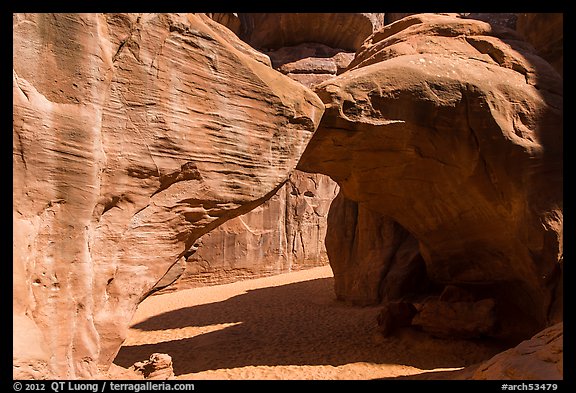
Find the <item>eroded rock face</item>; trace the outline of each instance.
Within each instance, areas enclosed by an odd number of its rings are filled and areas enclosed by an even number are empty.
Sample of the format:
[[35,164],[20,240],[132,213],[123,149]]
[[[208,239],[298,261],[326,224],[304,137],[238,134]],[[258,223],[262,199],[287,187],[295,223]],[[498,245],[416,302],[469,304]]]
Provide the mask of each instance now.
[[496,325],[495,301],[489,298],[475,301],[445,301],[440,299],[430,298],[416,306],[416,314],[410,322],[412,326],[418,327],[436,337],[449,338],[462,338],[466,339],[486,337],[492,335]]
[[158,285],[177,278],[172,267],[180,265],[199,236],[234,217],[251,210],[272,196],[287,180],[325,109],[317,97],[304,87],[270,68],[268,58],[237,39],[231,32],[203,15],[177,14],[14,14],[13,128],[14,250],[14,378],[92,378],[109,366],[121,344],[137,304]]
[[225,26],[233,32],[234,34],[239,35],[241,30],[241,21],[238,13],[207,13],[206,15],[215,21]]
[[384,14],[377,13],[249,13],[239,15],[242,22],[240,37],[254,47],[259,49],[270,57],[274,68],[305,85],[310,88],[339,74],[346,69],[364,40],[384,25]]
[[303,43],[295,46],[283,47],[276,50],[266,51],[265,53],[270,57],[273,67],[284,74],[310,88],[335,76],[343,72],[348,66],[354,57],[354,52],[347,51],[339,48],[335,48],[319,43]]
[[296,45],[307,42],[320,43],[332,47],[353,51],[357,50],[365,39],[384,25],[384,14],[380,13],[243,13],[238,15],[242,23],[240,37],[246,42],[255,48],[268,49],[277,49],[283,47]]
[[499,354],[478,366],[473,367],[474,370],[467,379],[484,380],[563,380],[563,323],[558,323],[534,335],[531,339],[522,342],[515,347]]
[[[563,380],[563,323],[557,323],[537,333],[532,337],[521,342],[516,346],[498,354],[487,360],[455,371],[443,372],[433,372],[398,378],[398,379],[423,380],[505,380],[528,381],[546,381]],[[525,390],[529,388],[526,383]]]
[[162,353],[153,353],[148,360],[136,363],[128,370],[132,370],[136,374],[142,375],[143,379],[156,380],[165,380],[176,379],[174,374],[172,360],[170,355]]
[[[300,170],[327,174],[339,183],[343,196],[369,211],[390,219],[417,239],[429,281],[437,285],[460,285],[474,292],[489,287],[496,301],[496,312],[504,319],[514,320],[513,324],[500,321],[498,336],[525,338],[562,316],[551,312],[561,299],[558,288],[561,281],[562,229],[562,81],[557,72],[511,29],[453,15],[420,14],[407,17],[380,30],[367,39],[346,72],[317,86],[315,90],[326,105],[326,111],[318,130],[299,163]],[[373,254],[359,255],[350,263],[342,263],[348,256],[335,250],[335,275],[338,282],[336,266],[361,264]],[[376,258],[379,265],[359,269],[356,286],[363,286],[366,271],[383,272],[381,258]],[[370,282],[383,281],[381,275]]]
[[242,13],[238,14],[226,13],[208,14],[211,18],[227,27],[249,44],[270,57],[274,68],[310,88],[342,72],[349,64],[357,50],[365,39],[384,25],[384,14],[380,13]]
[[338,299],[362,306],[376,305],[385,300],[397,300],[406,294],[418,289],[424,289],[427,284],[425,266],[420,254],[417,241],[401,226],[391,218],[369,209],[363,203],[350,200],[341,191],[331,204],[327,222],[326,245],[328,257],[334,274],[336,295]]
[[[518,14],[514,13],[458,13],[459,16],[465,18],[475,19],[487,22],[493,25],[515,29],[518,17]],[[390,24],[408,16],[418,14],[416,13],[385,13],[385,24]],[[449,14],[438,13],[441,15],[451,15]]]
[[338,188],[335,182],[325,175],[304,173],[295,170],[284,185],[277,193],[264,203],[248,213],[232,219],[199,238],[194,246],[196,251],[187,256],[184,275],[166,290],[173,290],[204,285],[212,285],[225,283],[247,278],[283,273],[328,264],[328,259],[324,242],[326,234],[328,210]]
[[[179,280],[165,290],[175,290],[192,286],[220,284],[240,279],[280,273],[328,263],[324,241],[327,225],[327,214],[330,203],[337,193],[337,185],[327,176],[320,174],[310,174],[294,171],[285,185],[265,203],[251,211],[228,222],[200,238],[186,257],[186,263],[176,266],[174,274],[184,271]],[[346,36],[358,34],[364,37],[380,25],[376,22],[376,17],[372,15],[373,27],[367,30],[354,30],[353,26],[346,30],[329,31],[328,26],[311,28],[307,21],[333,18],[337,16],[300,14],[281,15],[277,14],[208,14],[213,19],[238,34],[243,20],[244,38],[249,39],[248,31],[253,31],[255,36],[261,36],[253,29],[270,28],[271,23],[290,20],[292,24],[283,27],[300,39],[310,41],[263,51],[268,57],[273,68],[304,85],[310,88],[344,71],[354,57],[354,53],[343,49],[329,46],[320,42],[331,42],[326,35],[334,37],[336,33]],[[352,14],[338,16],[343,24],[358,17]],[[258,26],[250,24],[255,17],[258,21]],[[284,34],[275,30],[269,34]],[[370,19],[368,14],[360,17]]]

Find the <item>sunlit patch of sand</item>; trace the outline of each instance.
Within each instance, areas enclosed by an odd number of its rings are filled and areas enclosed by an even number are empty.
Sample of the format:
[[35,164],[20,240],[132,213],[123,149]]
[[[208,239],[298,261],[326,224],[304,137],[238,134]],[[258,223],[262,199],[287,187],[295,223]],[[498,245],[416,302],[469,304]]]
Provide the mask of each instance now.
[[392,364],[375,364],[363,362],[357,362],[339,366],[325,365],[316,365],[302,366],[298,365],[276,366],[250,366],[228,369],[220,369],[180,375],[177,379],[190,380],[233,380],[237,379],[254,380],[363,380],[396,377],[420,374],[424,372],[451,371],[459,370],[462,368],[441,368],[430,370],[422,370],[418,368],[409,366]]
[[153,352],[166,353],[172,357],[175,375],[179,379],[372,379],[419,375],[447,377],[453,371],[489,358],[501,350],[491,343],[456,340],[439,340],[417,331],[409,329],[389,338],[379,337],[376,319],[380,307],[355,307],[336,300],[333,288],[334,283],[330,266],[325,266],[302,271],[214,286],[189,289],[152,296],[141,303],[135,315],[127,338],[114,363],[124,367],[149,358]]

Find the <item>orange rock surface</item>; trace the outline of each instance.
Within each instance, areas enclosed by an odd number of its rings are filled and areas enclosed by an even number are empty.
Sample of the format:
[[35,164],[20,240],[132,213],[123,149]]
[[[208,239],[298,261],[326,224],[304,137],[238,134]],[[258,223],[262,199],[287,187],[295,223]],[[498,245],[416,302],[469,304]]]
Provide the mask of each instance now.
[[[550,323],[561,319],[563,173],[562,169],[563,99],[562,78],[514,30],[452,15],[419,14],[404,18],[376,32],[364,42],[347,71],[316,86],[314,90],[326,105],[326,111],[298,166],[301,170],[326,174],[338,182],[344,197],[357,205],[343,221],[329,219],[328,237],[332,226],[342,233],[350,231],[350,235],[329,237],[328,254],[335,272],[336,288],[341,297],[369,302],[380,302],[378,286],[393,267],[396,243],[391,235],[383,235],[383,222],[391,220],[417,240],[429,286],[410,286],[397,297],[439,293],[444,285],[458,285],[481,296],[488,291],[495,297],[501,324],[496,336],[520,339],[527,338]],[[383,248],[378,236],[388,239],[389,246]],[[338,242],[338,238],[351,240],[346,246]]]
[[[200,14],[14,14],[13,127],[14,300],[15,327],[14,378],[90,378],[98,373],[98,366],[108,367],[120,347],[137,304],[168,274],[185,260],[183,256],[202,234],[266,201],[284,183],[294,168],[324,111],[322,103],[310,90],[270,68],[268,58],[249,47],[223,26]],[[34,348],[18,341],[39,342]]]

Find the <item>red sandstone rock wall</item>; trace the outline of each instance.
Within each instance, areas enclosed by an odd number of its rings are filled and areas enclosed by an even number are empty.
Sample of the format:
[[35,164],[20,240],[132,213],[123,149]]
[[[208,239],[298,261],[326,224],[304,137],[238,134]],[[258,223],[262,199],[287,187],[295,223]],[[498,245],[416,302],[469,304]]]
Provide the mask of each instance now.
[[186,253],[202,234],[268,200],[284,183],[298,161],[324,110],[322,103],[311,91],[270,68],[268,58],[253,50],[225,28],[203,15],[173,14],[14,14],[13,128],[14,246],[14,378],[88,378],[98,374],[98,367],[108,367],[121,344],[135,307],[157,285],[174,279]]
[[264,203],[248,213],[232,219],[198,239],[195,245],[195,252],[187,256],[184,274],[166,290],[174,290],[194,286],[220,284],[247,278],[276,274],[327,264],[328,260],[324,243],[327,227],[327,218],[330,205],[338,190],[336,183],[326,176],[295,171],[290,176],[289,180],[277,193]]
[[[562,78],[514,30],[455,15],[418,14],[404,18],[378,31],[366,40],[345,72],[316,86],[314,90],[326,105],[326,112],[299,165],[299,169],[327,174],[337,181],[345,198],[358,204],[356,219],[353,212],[331,222],[342,233],[355,221],[360,234],[335,238],[353,239],[347,247],[335,242],[334,252],[328,251],[335,274],[339,296],[362,303],[379,301],[382,291],[376,290],[378,280],[385,282],[395,243],[395,232],[382,237],[391,246],[382,248],[383,240],[369,240],[384,229],[387,216],[417,240],[431,288],[424,286],[422,291],[405,291],[402,296],[439,294],[443,285],[457,285],[472,291],[481,299],[487,290],[496,298],[500,321],[498,336],[526,338],[559,317],[562,258]],[[375,276],[367,280],[368,271],[373,271]]]
[[[336,196],[337,185],[327,176],[320,174],[306,174],[295,170],[288,182],[268,201],[254,210],[226,223],[198,240],[194,253],[186,256],[187,263],[179,268],[173,275],[182,274],[181,278],[167,290],[196,285],[221,283],[244,278],[279,273],[328,263],[324,242],[327,226],[326,219],[331,200]],[[274,69],[310,88],[343,72],[354,58],[354,51],[364,39],[383,26],[383,14],[238,14],[225,13],[208,15],[228,28],[268,56]]]
[[[283,271],[323,262],[326,250],[319,244],[324,232],[339,299],[361,304],[389,303],[388,309],[404,310],[395,301],[402,298],[411,304],[409,322],[438,336],[457,329],[459,335],[486,334],[522,339],[562,318],[562,110],[561,23],[535,23],[519,15],[518,28],[523,37],[510,30],[516,18],[491,14],[388,16],[386,22],[399,21],[384,28],[384,14],[223,14],[200,15],[110,14],[14,14],[13,128],[14,332],[14,378],[91,378],[107,368],[121,344],[134,309],[149,293],[170,284],[181,275],[193,282]],[[520,378],[530,372],[502,357],[477,372],[476,378],[497,378],[511,368],[525,370],[513,376]],[[542,339],[558,354],[558,334],[545,331]],[[298,167],[308,174],[293,170],[326,109],[325,116]],[[341,188],[325,224],[328,205],[339,187],[321,173],[332,176]],[[483,304],[484,320],[474,319],[475,304]],[[562,374],[561,363],[552,361],[549,375]],[[315,89],[322,101],[302,85]]]

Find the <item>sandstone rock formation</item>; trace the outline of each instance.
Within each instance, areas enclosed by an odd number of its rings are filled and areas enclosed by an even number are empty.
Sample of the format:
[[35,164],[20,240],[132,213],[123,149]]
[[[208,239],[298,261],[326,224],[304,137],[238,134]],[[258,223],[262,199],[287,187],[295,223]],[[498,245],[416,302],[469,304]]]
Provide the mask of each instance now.
[[436,337],[451,338],[479,338],[492,335],[496,325],[495,300],[488,298],[475,301],[460,301],[452,302],[434,298],[430,298],[417,305],[415,315],[410,322],[411,326],[416,326]]
[[364,40],[384,25],[384,14],[348,13],[286,13],[264,14],[242,14],[243,28],[240,35],[247,43],[261,50],[270,57],[274,68],[294,79],[311,88],[315,85],[338,75],[346,69]]
[[335,291],[338,299],[362,306],[379,304],[383,299],[394,300],[399,299],[406,293],[425,288],[428,283],[425,266],[419,251],[417,242],[410,234],[391,218],[367,208],[365,204],[346,198],[341,190],[330,206],[327,223],[326,244],[327,252],[335,278]]
[[306,86],[311,88],[315,85],[325,81],[343,72],[348,66],[354,57],[354,53],[335,48],[319,43],[304,43],[265,52],[270,58],[274,68]]
[[[145,373],[111,367],[136,307],[146,296],[175,282],[205,284],[323,264],[327,252],[334,272],[337,298],[359,305],[383,304],[378,323],[384,336],[411,325],[439,336],[525,338],[562,319],[562,35],[558,15],[547,25],[540,16],[519,15],[516,33],[514,14],[386,14],[387,27],[383,14],[13,14],[13,378],[99,378],[106,376],[150,377],[149,364],[162,363],[170,378],[170,360],[159,356],[136,367]],[[558,325],[475,370],[475,379],[557,377],[562,375],[562,326]]]
[[269,59],[242,42],[230,31],[203,15],[180,14],[13,14],[13,130],[14,329],[13,378],[91,378],[109,366],[119,348],[137,304],[156,288],[174,279],[196,239],[227,220],[251,210],[272,196],[287,181],[325,109],[319,99],[306,88],[270,68]]
[[522,13],[518,15],[517,30],[529,42],[534,46],[538,54],[547,61],[563,76],[563,13]]
[[175,290],[194,286],[220,284],[241,279],[281,273],[328,264],[328,259],[324,243],[327,225],[326,221],[330,204],[337,191],[337,185],[327,176],[294,171],[281,189],[266,202],[247,213],[232,219],[199,238],[194,246],[196,251],[187,256],[184,274],[166,290]]
[[144,379],[155,380],[164,380],[175,379],[171,356],[161,353],[153,353],[148,360],[135,363],[130,369],[134,371],[137,374],[141,374]]
[[534,335],[531,339],[522,342],[515,347],[499,354],[478,366],[472,368],[473,372],[469,379],[482,380],[538,380],[542,381],[563,379],[563,323],[558,323]]
[[381,310],[377,318],[377,322],[379,327],[379,332],[382,337],[387,337],[396,333],[396,331],[400,328],[411,326],[413,319],[417,312],[416,308],[411,302],[395,301],[385,301]]
[[[315,87],[316,92],[326,105],[326,112],[298,167],[303,171],[325,173],[338,182],[345,198],[358,204],[358,208],[333,219],[343,227],[355,220],[376,231],[395,226],[417,240],[428,283],[421,291],[411,289],[395,296],[438,295],[445,285],[457,285],[481,297],[487,293],[494,297],[497,326],[493,336],[524,339],[551,323],[560,319],[562,260],[562,81],[557,72],[511,29],[453,15],[419,14],[404,18],[378,31],[366,40],[346,72]],[[394,248],[405,235],[386,235],[389,247],[359,245],[364,241],[351,235],[352,244],[374,252],[351,256],[327,240],[328,251],[335,274],[336,288],[341,297],[366,299],[365,291],[378,301],[377,281],[385,281]],[[374,232],[362,234],[368,244],[378,244],[369,238],[382,236]],[[352,292],[338,288],[355,288]]]
[[[393,379],[412,380],[504,380],[529,381],[540,381],[540,383],[564,379],[563,336],[563,323],[559,322],[539,332],[532,337],[505,351],[500,353],[485,361],[454,371],[429,372],[416,375],[400,377]],[[524,386],[518,385],[521,389],[530,390],[527,382]],[[533,385],[532,390],[541,389],[541,385],[538,389]],[[557,384],[556,390],[560,389]],[[551,385],[549,389],[554,389]]]
[[238,15],[241,21],[241,28],[240,37],[251,46],[261,49],[276,49],[308,42],[320,43],[332,47],[352,51],[359,49],[365,39],[384,25],[384,14],[380,13],[243,13]]
[[142,373],[138,372],[133,368],[125,368],[112,363],[108,369],[101,372],[98,376],[94,377],[94,379],[109,380],[143,380],[145,379]]
[[516,25],[518,17],[518,14],[514,13],[458,13],[461,17],[480,20],[488,23],[494,26],[502,27],[506,27],[512,29],[516,29]]
[[[188,263],[180,265],[173,275],[181,275],[180,279],[166,290],[174,290],[191,286],[229,282],[237,279],[278,273],[328,263],[324,243],[327,211],[338,185],[323,174],[306,174],[295,170],[288,182],[271,198],[261,206],[225,224],[202,237],[193,248],[198,250],[186,256]],[[355,56],[353,50],[330,46],[344,43],[355,50],[363,39],[382,26],[383,16],[379,14],[250,14],[215,13],[208,15],[257,47],[264,46],[263,51],[270,59],[273,68],[308,87],[312,87],[343,72]]]
[[225,26],[235,34],[240,35],[242,23],[238,13],[207,13],[206,15],[215,21]]
[[[518,17],[517,13],[458,13],[459,16],[465,18],[475,19],[487,22],[493,25],[503,27],[507,27],[515,30]],[[386,25],[390,24],[401,19],[411,15],[415,15],[415,13],[386,13],[384,19]],[[440,15],[450,15],[448,14],[444,14],[440,13]]]
[[[188,263],[176,266],[172,275],[182,277],[165,290],[175,290],[191,286],[223,283],[237,279],[284,272],[328,263],[324,242],[326,230],[326,218],[331,200],[335,197],[337,186],[329,177],[321,174],[306,174],[295,170],[288,182],[271,198],[261,206],[227,223],[202,237],[193,248],[195,252],[185,256]],[[308,87],[312,87],[343,72],[354,57],[353,51],[331,46],[341,42],[353,43],[359,47],[360,43],[382,25],[383,14],[248,14],[214,13],[209,16],[255,45],[275,46],[265,42],[270,39],[280,45],[291,44],[273,49],[261,49],[270,59],[273,68]],[[337,22],[337,26],[348,26],[344,29],[329,28],[326,23]],[[169,284],[173,280],[167,279],[162,285]],[[271,29],[262,35],[261,29]],[[270,27],[279,22],[274,30]]]
[[380,13],[216,13],[207,15],[227,27],[249,44],[269,56],[274,68],[309,87],[324,81],[342,72],[347,66],[365,39],[384,25],[384,14]]

